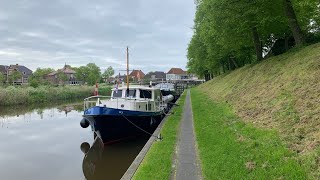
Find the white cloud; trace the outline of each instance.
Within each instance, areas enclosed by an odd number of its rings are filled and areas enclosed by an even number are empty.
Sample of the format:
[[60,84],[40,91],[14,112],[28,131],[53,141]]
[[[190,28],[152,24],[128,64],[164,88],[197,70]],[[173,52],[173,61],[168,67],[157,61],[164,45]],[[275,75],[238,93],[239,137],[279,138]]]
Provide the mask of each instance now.
[[193,1],[175,0],[138,0],[134,1],[120,0],[116,1],[110,0],[97,0],[93,1],[85,0],[74,1],[68,0],[49,1],[25,0],[18,1],[4,0],[0,8],[0,42],[0,64],[13,64],[18,63],[34,69],[38,67],[49,67],[60,68],[66,63],[74,66],[78,66],[93,62],[102,67],[114,66],[116,70],[125,68],[125,47],[130,46],[130,66],[135,69],[140,68],[145,72],[158,70],[167,71],[172,67],[178,67],[185,68],[186,62],[186,53],[187,45],[192,35],[192,30],[195,7]]

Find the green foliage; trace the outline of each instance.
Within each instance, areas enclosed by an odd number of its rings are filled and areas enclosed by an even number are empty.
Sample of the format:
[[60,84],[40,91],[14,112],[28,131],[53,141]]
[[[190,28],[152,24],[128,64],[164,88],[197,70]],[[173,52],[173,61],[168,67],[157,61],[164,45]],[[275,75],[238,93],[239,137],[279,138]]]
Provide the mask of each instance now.
[[76,73],[76,75],[75,75],[77,79],[88,83],[89,85],[93,85],[100,80],[101,75],[101,71],[99,67],[95,64],[94,63],[90,63],[85,66],[80,66],[79,68],[75,69]]
[[68,80],[68,78],[66,74],[60,70],[58,70],[57,75],[58,80],[63,82],[64,85],[64,82]]
[[5,76],[5,75],[0,72],[0,85],[4,83],[6,77]]
[[38,87],[40,85],[48,85],[49,83],[46,79],[46,77],[49,73],[54,72],[54,69],[50,68],[37,68],[35,72],[33,72],[33,74],[29,79],[29,84],[33,87]]
[[16,81],[17,81],[22,78],[22,73],[18,71],[14,70],[16,71],[14,71],[10,74],[8,80],[9,78],[9,83],[11,84]]
[[[265,56],[268,53],[272,54],[270,50],[275,42],[292,36],[292,29],[289,22],[289,17],[286,16],[283,0],[255,0],[251,1],[241,0],[232,1],[222,0],[196,0],[197,9],[195,19],[194,34],[189,44],[187,53],[188,61],[187,67],[190,72],[195,73],[202,77],[206,76],[207,74],[216,75],[223,73],[254,62],[261,59],[263,51]],[[300,26],[305,34],[317,34],[320,32],[319,15],[319,1],[316,0],[304,1],[293,0],[293,4]],[[314,42],[317,38],[313,36],[309,38]],[[288,45],[283,43],[284,46]]]
[[[83,98],[92,95],[94,88],[91,86],[61,86],[57,87],[47,86],[38,86],[37,88],[31,87],[10,86],[6,88],[0,88],[0,106],[7,105],[26,104],[42,102],[52,102],[61,100],[65,100],[79,98]],[[105,95],[110,95],[110,90],[105,89]]]
[[30,86],[34,88],[36,88],[40,85],[40,81],[35,78],[30,78],[28,83],[29,83]]
[[103,78],[106,79],[110,78],[113,74],[114,76],[114,68],[113,70],[112,66],[109,66],[104,72],[102,75]]
[[111,93],[112,86],[106,86],[108,85],[102,86],[100,83],[98,90],[99,95],[105,96],[109,96]]

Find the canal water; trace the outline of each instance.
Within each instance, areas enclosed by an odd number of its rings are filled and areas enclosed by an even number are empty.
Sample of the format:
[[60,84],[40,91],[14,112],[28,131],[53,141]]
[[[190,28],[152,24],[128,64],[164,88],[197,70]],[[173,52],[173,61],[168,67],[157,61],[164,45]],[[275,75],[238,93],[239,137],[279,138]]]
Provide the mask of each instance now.
[[6,107],[0,107],[0,180],[63,180],[84,180],[82,179],[93,180],[120,179],[142,148],[146,142],[147,138],[134,139],[119,143],[106,146],[103,146],[99,140],[95,140],[90,128],[82,129],[79,124],[82,117],[82,104],[73,104],[54,105],[46,106],[43,108],[26,106]]

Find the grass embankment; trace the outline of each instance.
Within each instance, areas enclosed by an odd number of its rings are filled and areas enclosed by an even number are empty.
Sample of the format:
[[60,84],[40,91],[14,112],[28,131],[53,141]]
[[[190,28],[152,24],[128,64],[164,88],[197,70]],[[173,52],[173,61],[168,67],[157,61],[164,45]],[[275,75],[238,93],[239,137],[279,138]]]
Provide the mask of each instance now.
[[200,157],[202,164],[202,170],[205,179],[306,179],[306,173],[296,160],[297,154],[287,149],[279,137],[276,131],[272,130],[265,130],[253,127],[250,123],[246,124],[235,115],[229,105],[225,103],[216,103],[206,95],[202,93],[197,88],[192,91],[192,104],[194,119],[195,129]]
[[[285,54],[267,59],[258,64],[246,66],[228,74],[222,75],[198,87],[198,90],[203,92],[215,102],[227,102],[235,111],[238,116],[245,122],[251,124],[258,128],[275,130],[279,135],[281,140],[286,147],[297,154],[296,158],[299,163],[307,172],[309,178],[320,178],[320,76],[320,43],[303,48],[294,50]],[[263,146],[257,141],[252,141],[260,137],[264,138],[270,136],[270,145],[279,140],[272,133],[262,137],[259,129],[258,131],[248,138],[245,133],[243,137],[253,143],[253,146]],[[225,153],[232,155],[240,153],[231,149]],[[289,159],[286,154],[282,155],[284,160],[289,160],[291,156],[289,152]],[[234,125],[226,118],[224,123],[231,123],[231,127],[240,125]],[[263,161],[257,162],[257,166],[262,166]],[[247,131],[247,128],[238,131]],[[276,152],[272,154],[279,156]],[[225,160],[224,163],[229,163]]]
[[163,127],[161,131],[161,135],[163,136],[163,140],[158,142],[154,142],[138,169],[133,178],[138,180],[163,179],[169,179],[172,172],[172,167],[173,159],[178,132],[180,122],[182,117],[182,113],[184,105],[185,99],[186,94],[184,93],[180,98],[178,102],[179,106],[173,108],[174,114],[170,115]]
[[[25,104],[50,102],[67,100],[87,97],[93,94],[94,90],[94,86],[61,86],[57,87],[47,86],[41,86],[36,88],[30,87],[10,86],[6,88],[0,88],[0,106],[7,105]],[[99,89],[101,95],[110,95],[110,87],[103,87]]]

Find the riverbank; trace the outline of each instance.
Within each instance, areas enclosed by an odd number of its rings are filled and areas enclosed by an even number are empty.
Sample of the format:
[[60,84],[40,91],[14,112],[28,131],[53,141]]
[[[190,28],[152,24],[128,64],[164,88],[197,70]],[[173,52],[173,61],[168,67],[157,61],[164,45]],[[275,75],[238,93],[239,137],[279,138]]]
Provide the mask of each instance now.
[[[36,88],[30,87],[10,86],[5,88],[0,88],[0,106],[10,105],[25,104],[39,103],[52,102],[70,100],[80,98],[84,98],[93,95],[94,90],[94,86],[61,86],[57,87],[49,86],[40,86]],[[108,86],[99,87],[99,91],[101,95],[110,95],[112,89]]]
[[192,96],[192,106],[194,118],[195,129],[203,174],[205,179],[306,179],[307,175],[304,169],[297,160],[297,153],[287,148],[280,138],[278,133],[274,130],[268,130],[254,127],[251,123],[246,123],[234,114],[233,110],[226,102],[215,102],[206,94],[202,92],[200,88],[196,88],[191,91]]
[[180,122],[182,117],[183,107],[185,100],[186,95],[184,92],[181,96],[178,102],[179,106],[174,107],[173,114],[169,116],[162,129],[161,134],[163,138],[161,141],[154,142],[150,149],[137,170],[133,178],[138,180],[161,179],[169,179],[172,174],[173,169],[172,167],[175,149],[178,133]]
[[306,170],[311,179],[318,179],[320,176],[320,163],[319,159],[320,155],[320,108],[319,104],[320,90],[320,63],[319,59],[320,55],[320,43],[293,50],[287,53],[267,59],[258,64],[245,66],[228,74],[219,76],[210,81],[199,86],[198,88],[215,102],[227,102],[238,116],[246,123],[253,124],[255,127],[277,131],[284,145],[289,149],[297,154],[297,160]]

